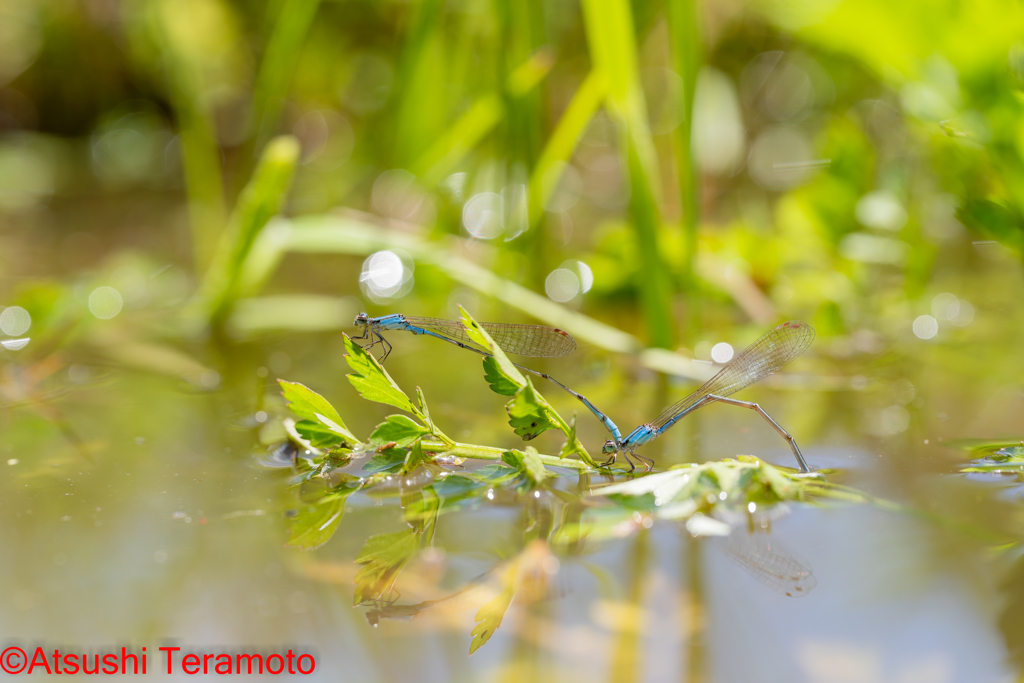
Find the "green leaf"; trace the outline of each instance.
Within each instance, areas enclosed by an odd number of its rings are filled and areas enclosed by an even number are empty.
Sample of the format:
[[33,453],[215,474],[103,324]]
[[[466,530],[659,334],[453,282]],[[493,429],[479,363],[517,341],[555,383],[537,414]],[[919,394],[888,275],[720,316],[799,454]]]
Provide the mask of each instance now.
[[433,424],[425,398],[424,394],[419,386],[416,386],[416,393],[420,409],[427,425],[433,429]]
[[502,456],[503,461],[514,467],[530,481],[535,485],[540,484],[546,479],[555,475],[547,471],[536,450],[530,446],[523,451],[514,450],[506,451]]
[[[493,358],[493,362],[489,369],[485,358],[485,372],[489,371],[499,374],[501,381],[496,376],[494,380],[487,378],[494,388],[494,383],[498,382],[500,386],[504,388],[506,382],[521,388],[526,382],[525,378],[507,357],[504,352],[493,340],[483,328],[460,305],[460,310],[462,314],[462,322],[471,340],[481,346],[487,349]],[[499,393],[509,394],[495,389]]]
[[384,451],[375,455],[364,465],[362,470],[370,474],[375,474],[381,472],[386,472],[390,473],[397,472],[405,462],[407,455],[407,449],[395,447]]
[[355,562],[364,566],[356,573],[354,581],[356,585],[354,596],[354,605],[378,599],[391,590],[398,575],[401,571],[415,555],[418,549],[418,537],[412,529],[393,533],[380,534],[369,537],[357,556]]
[[411,446],[405,459],[401,472],[406,475],[411,472],[421,465],[426,459],[422,446],[422,442],[418,439]]
[[562,459],[571,455],[579,453],[576,418],[575,414],[569,423],[569,432],[566,434],[567,440],[560,450],[559,455]]
[[343,437],[335,431],[322,423],[309,420],[301,420],[295,424],[296,431],[305,439],[310,442],[314,447],[327,449],[339,447],[347,443]]
[[211,318],[222,322],[239,293],[239,282],[244,263],[257,237],[273,216],[277,214],[286,197],[301,151],[299,142],[294,136],[280,136],[271,141],[264,149],[258,164],[245,188],[241,192],[214,259],[204,278],[203,291]]
[[344,335],[344,343],[347,350],[346,359],[354,373],[348,375],[349,380],[362,397],[368,400],[390,405],[416,415],[416,410],[408,397],[400,389],[376,359],[361,347],[351,340],[348,335]]
[[378,425],[370,437],[371,443],[383,443],[394,442],[398,445],[405,448],[425,434],[429,434],[430,430],[404,415],[387,416],[386,421]]
[[315,503],[301,508],[291,524],[286,545],[300,548],[304,550],[313,550],[322,546],[334,535],[343,516],[346,500],[359,487],[350,487],[324,496]]
[[508,396],[514,396],[521,387],[521,385],[517,385],[514,381],[503,373],[498,362],[494,357],[489,356],[484,358],[483,362],[485,374],[485,380],[489,383],[491,390],[498,394]]
[[328,401],[318,394],[300,383],[283,381],[279,379],[278,382],[282,389],[282,393],[292,412],[301,418],[322,424],[331,431],[339,435],[352,444],[358,443],[358,439],[348,430],[338,413]]
[[516,434],[525,440],[530,440],[547,430],[560,427],[550,416],[551,408],[544,398],[537,393],[530,380],[526,379],[525,384],[511,401],[506,404],[506,410],[509,416],[509,423],[513,428]]

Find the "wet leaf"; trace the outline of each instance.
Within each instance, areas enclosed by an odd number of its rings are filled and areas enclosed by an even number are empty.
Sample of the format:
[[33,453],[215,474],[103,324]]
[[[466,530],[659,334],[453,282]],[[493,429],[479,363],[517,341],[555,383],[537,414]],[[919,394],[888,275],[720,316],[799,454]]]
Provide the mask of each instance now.
[[338,413],[328,401],[318,394],[300,383],[284,381],[279,379],[278,382],[282,389],[282,393],[289,406],[290,410],[296,415],[307,420],[322,424],[352,444],[358,443],[358,439],[348,430]]
[[406,447],[414,441],[431,432],[428,428],[403,415],[393,415],[386,418],[385,422],[378,425],[370,437],[372,443],[382,443],[395,442],[398,446]]
[[546,479],[555,475],[547,471],[536,450],[530,446],[523,451],[514,450],[506,451],[502,456],[503,461],[514,467],[532,483],[537,486]]
[[474,477],[491,484],[499,484],[509,480],[517,475],[517,470],[503,464],[494,463],[483,467],[472,473]]
[[509,423],[513,428],[516,434],[525,440],[530,440],[547,430],[560,427],[550,416],[551,408],[544,398],[535,390],[531,381],[527,379],[524,386],[520,389],[515,398],[506,404],[506,410],[509,416]]
[[301,420],[295,424],[295,428],[301,437],[306,440],[315,447],[328,449],[341,446],[347,443],[345,439],[338,433],[319,421],[315,422],[310,420]]
[[356,585],[354,599],[356,605],[378,599],[385,593],[390,592],[400,572],[416,554],[418,550],[418,536],[412,529],[399,532],[380,534],[369,537],[357,556],[355,562],[364,566],[357,571],[354,581]]
[[451,475],[434,483],[431,487],[439,497],[448,499],[463,496],[477,489],[482,487],[482,483],[472,478],[462,475]]
[[[615,497],[617,504],[636,510],[645,510],[656,513],[660,517],[684,518],[700,510],[706,511],[719,504],[734,508],[743,508],[753,502],[758,508],[786,501],[801,501],[816,497],[832,497],[850,500],[862,500],[856,492],[832,485],[817,477],[812,477],[773,466],[748,455],[735,460],[730,459],[677,468],[665,472],[655,473],[595,489],[592,494],[597,497]],[[697,506],[690,506],[689,501],[695,502]]]
[[286,545],[300,548],[304,550],[313,550],[322,546],[334,535],[343,516],[346,500],[359,487],[349,487],[327,494],[311,505],[306,505],[299,510],[297,516],[292,520]]
[[368,400],[393,406],[415,415],[416,411],[409,398],[405,395],[380,364],[373,356],[345,335],[344,343],[347,350],[346,359],[349,365],[354,372],[348,375],[349,380],[362,397]]
[[408,453],[408,449],[396,447],[385,450],[373,456],[370,460],[365,463],[362,470],[370,474],[375,474],[383,472],[391,473],[398,472],[404,464]]

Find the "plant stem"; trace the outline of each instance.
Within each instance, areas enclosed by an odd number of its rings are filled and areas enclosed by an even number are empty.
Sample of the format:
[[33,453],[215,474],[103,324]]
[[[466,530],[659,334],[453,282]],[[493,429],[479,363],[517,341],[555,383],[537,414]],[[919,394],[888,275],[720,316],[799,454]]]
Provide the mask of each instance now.
[[[489,460],[500,460],[503,453],[511,449],[496,448],[456,442],[451,446],[439,441],[429,441],[423,440],[421,445],[425,451],[441,452],[467,458]],[[545,465],[575,469],[583,471],[591,469],[587,463],[579,460],[574,460],[539,453],[539,457]]]
[[697,229],[699,217],[698,174],[694,164],[692,152],[692,130],[695,87],[701,61],[702,41],[698,0],[670,0],[666,4],[671,46],[676,69],[683,80],[681,124],[675,130],[673,140],[682,211],[681,222],[684,235],[684,264],[683,281],[686,309],[686,321],[684,336],[688,336],[697,326],[699,316],[695,269],[697,246]]

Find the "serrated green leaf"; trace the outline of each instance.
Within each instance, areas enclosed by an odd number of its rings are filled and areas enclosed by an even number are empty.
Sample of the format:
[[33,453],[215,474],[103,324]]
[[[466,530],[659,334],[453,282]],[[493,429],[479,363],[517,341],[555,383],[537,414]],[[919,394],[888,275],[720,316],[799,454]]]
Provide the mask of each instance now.
[[313,550],[322,546],[334,535],[343,516],[346,500],[359,487],[352,487],[333,492],[324,496],[313,504],[304,506],[292,521],[286,545],[300,548],[304,550]]
[[343,437],[334,430],[319,421],[315,422],[310,420],[301,420],[295,424],[295,429],[300,435],[314,446],[318,448],[332,448],[339,447],[347,443]]
[[371,443],[382,443],[395,442],[398,446],[406,447],[424,435],[431,433],[428,428],[403,415],[393,415],[387,417],[385,421],[377,426],[370,437]]
[[[513,395],[493,388],[497,382],[499,387],[504,388],[506,382],[521,388],[526,382],[524,377],[511,361],[507,357],[504,352],[478,323],[460,305],[460,310],[462,314],[462,322],[471,340],[488,350],[494,360],[491,364],[490,372],[496,372],[501,378],[495,377],[493,382],[489,377],[493,390],[504,395]],[[486,356],[484,361],[485,373],[489,370]]]
[[484,358],[483,363],[485,375],[485,380],[489,383],[491,390],[498,394],[508,396],[514,396],[521,387],[521,385],[517,385],[512,379],[504,374],[501,369],[497,360],[492,355]]
[[358,605],[370,601],[378,599],[385,593],[391,590],[398,575],[401,571],[415,555],[418,549],[418,538],[412,529],[393,533],[380,534],[369,537],[357,556],[356,563],[363,565],[354,578],[355,585],[354,604]]
[[299,383],[279,380],[283,395],[293,413],[304,419],[323,424],[352,444],[359,443],[355,436],[348,430],[339,414],[327,400],[307,387]]
[[416,411],[407,395],[405,395],[376,359],[344,334],[344,343],[347,351],[346,359],[349,365],[354,372],[348,375],[349,380],[362,397],[368,400],[390,405],[415,415]]
[[509,416],[509,423],[513,428],[516,434],[525,440],[530,440],[547,430],[560,427],[551,417],[551,408],[544,398],[536,391],[530,380],[526,378],[525,385],[517,393],[515,397],[506,404],[506,410]]
[[528,446],[524,451],[512,450],[503,453],[502,460],[515,468],[531,482],[536,485],[541,483],[546,479],[555,475],[547,471],[536,450]]

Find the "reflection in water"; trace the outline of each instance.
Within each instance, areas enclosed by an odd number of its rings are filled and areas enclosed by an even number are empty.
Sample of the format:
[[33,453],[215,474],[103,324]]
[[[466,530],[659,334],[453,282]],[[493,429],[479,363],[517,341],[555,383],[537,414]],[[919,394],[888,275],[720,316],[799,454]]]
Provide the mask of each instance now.
[[734,562],[771,589],[790,597],[802,597],[808,594],[817,584],[811,568],[806,562],[794,556],[772,539],[766,530],[747,531],[737,528],[729,537],[724,547],[725,554]]

